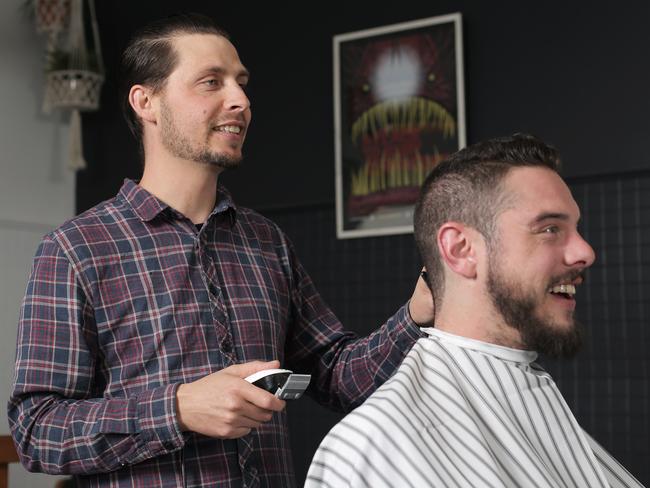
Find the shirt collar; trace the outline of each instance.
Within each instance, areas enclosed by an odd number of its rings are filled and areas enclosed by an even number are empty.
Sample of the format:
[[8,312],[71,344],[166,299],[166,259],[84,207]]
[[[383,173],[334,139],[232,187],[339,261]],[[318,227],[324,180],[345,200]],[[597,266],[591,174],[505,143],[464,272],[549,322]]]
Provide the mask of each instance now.
[[516,349],[472,339],[433,328],[422,328],[421,330],[430,336],[430,338],[444,342],[451,343],[463,348],[477,351],[508,361],[527,364],[536,360],[538,355],[536,351]]
[[[163,212],[170,210],[175,213],[177,213],[174,209],[167,204],[161,201],[134,181],[126,178],[118,194],[133,208],[135,213],[142,221],[149,222]],[[236,213],[237,209],[228,190],[223,185],[218,185],[217,190],[217,199],[215,206],[207,220],[213,219],[216,215],[223,214],[228,217],[228,221],[232,227],[236,221]]]
[[138,217],[143,221],[147,222],[152,220],[161,213],[171,207],[158,199],[143,188],[134,181],[130,179],[125,179],[121,188],[119,194],[132,208]]
[[228,222],[231,227],[235,225],[237,214],[237,207],[232,199],[230,192],[222,185],[218,184],[217,189],[217,200],[215,204],[215,207],[208,219],[209,220],[219,214],[223,214],[228,218]]

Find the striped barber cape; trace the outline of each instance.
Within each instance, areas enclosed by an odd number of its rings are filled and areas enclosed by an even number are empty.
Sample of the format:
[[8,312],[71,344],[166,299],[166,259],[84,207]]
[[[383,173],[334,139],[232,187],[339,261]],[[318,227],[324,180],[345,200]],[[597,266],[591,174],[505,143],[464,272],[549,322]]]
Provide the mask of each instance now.
[[395,374],[362,405],[347,416],[328,433],[316,453],[309,470],[305,487],[309,488],[380,487],[537,487],[541,488],[572,487],[638,487],[643,486],[608,453],[581,429],[549,374],[534,362],[537,356],[535,352],[512,349],[469,339],[434,329],[423,329],[429,336],[418,341]]

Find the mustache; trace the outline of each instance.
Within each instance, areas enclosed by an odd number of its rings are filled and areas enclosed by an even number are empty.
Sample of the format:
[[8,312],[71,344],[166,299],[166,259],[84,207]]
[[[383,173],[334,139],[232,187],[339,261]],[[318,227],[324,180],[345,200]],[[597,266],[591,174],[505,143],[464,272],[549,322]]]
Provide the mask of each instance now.
[[555,277],[551,279],[549,287],[553,287],[560,284],[569,282],[573,282],[579,278],[581,283],[584,284],[586,280],[586,269],[580,268],[582,269],[576,269],[559,276]]
[[245,117],[243,113],[239,113],[239,114],[231,116],[222,120],[218,121],[213,121],[210,125],[212,129],[216,128],[221,125],[228,123],[236,122],[240,124],[245,127],[247,126]]

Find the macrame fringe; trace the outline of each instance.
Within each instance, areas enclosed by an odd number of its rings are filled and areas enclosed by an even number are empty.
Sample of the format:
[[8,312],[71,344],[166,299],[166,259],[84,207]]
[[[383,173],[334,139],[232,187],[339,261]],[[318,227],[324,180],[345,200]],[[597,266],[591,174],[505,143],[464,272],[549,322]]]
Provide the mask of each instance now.
[[79,110],[74,109],[72,112],[70,124],[69,141],[69,152],[68,169],[75,171],[81,169],[85,169],[87,166],[86,162],[83,156],[83,148],[82,133],[81,118]]

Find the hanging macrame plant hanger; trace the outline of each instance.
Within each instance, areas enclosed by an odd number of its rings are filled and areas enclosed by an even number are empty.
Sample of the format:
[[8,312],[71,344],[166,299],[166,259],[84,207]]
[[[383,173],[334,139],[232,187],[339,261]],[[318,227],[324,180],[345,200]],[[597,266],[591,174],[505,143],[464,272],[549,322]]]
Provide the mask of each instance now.
[[46,33],[49,35],[56,35],[64,30],[69,19],[70,7],[70,0],[34,0],[34,14],[37,32]]
[[[70,0],[70,16],[67,45],[58,52],[55,46],[49,48],[50,64],[55,64],[47,74],[43,110],[49,112],[52,108],[71,109],[71,115],[68,166],[74,170],[86,168],[86,163],[83,157],[82,135],[80,111],[90,111],[99,109],[100,93],[104,78],[104,70],[94,0],[87,0],[93,34],[93,45],[91,51],[87,48],[84,25],[83,0]],[[51,58],[57,55],[60,59]]]

